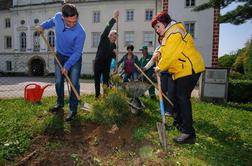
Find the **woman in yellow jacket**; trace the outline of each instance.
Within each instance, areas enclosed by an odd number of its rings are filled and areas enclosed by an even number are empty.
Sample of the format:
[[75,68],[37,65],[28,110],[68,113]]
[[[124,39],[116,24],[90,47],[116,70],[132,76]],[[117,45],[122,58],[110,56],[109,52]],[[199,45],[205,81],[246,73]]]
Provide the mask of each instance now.
[[158,49],[153,57],[154,60],[157,56],[161,57],[155,70],[158,71],[167,71],[171,74],[173,79],[175,83],[174,88],[175,93],[174,108],[175,115],[174,120],[175,125],[180,128],[181,135],[178,137],[173,139],[176,143],[183,144],[191,144],[195,143],[196,137],[195,131],[193,127],[192,112],[192,107],[190,99],[191,97],[191,93],[195,86],[199,78],[201,73],[205,70],[204,60],[199,52],[196,48],[192,37],[186,30],[182,23],[179,23],[171,20],[171,19],[167,12],[159,12],[152,20],[152,26],[155,30],[158,35],[161,42],[160,48]]

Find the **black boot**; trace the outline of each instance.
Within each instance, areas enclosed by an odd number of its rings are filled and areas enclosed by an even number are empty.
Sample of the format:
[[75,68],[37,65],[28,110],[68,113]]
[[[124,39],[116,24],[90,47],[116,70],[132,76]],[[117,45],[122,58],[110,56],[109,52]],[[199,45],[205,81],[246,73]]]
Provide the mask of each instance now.
[[49,107],[49,112],[55,113],[61,110],[63,110],[63,106],[61,106],[57,104],[56,105],[50,108]]
[[174,142],[180,144],[195,144],[196,139],[195,134],[187,134],[183,133],[178,137],[173,139]]

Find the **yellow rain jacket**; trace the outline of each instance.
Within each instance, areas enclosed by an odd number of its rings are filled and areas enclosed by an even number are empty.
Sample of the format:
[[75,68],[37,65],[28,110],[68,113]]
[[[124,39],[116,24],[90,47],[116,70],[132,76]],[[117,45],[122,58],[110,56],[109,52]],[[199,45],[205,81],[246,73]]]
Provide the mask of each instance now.
[[205,70],[205,66],[204,61],[201,55],[194,45],[194,42],[192,36],[188,33],[186,32],[185,28],[182,23],[176,23],[172,25],[166,30],[166,31],[161,43],[161,45],[158,51],[161,53],[161,57],[158,64],[160,71],[167,71],[172,74],[172,76],[173,80],[190,75],[194,73],[199,73],[204,71]]

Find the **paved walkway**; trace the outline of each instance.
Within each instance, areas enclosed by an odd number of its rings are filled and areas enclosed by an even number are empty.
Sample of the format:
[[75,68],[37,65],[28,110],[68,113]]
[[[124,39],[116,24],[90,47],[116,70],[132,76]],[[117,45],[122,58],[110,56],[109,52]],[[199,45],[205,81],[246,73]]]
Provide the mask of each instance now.
[[[42,87],[48,84],[53,84],[44,90],[43,96],[54,96],[56,95],[55,91],[54,82],[54,78],[52,77],[4,77],[0,77],[0,99],[12,98],[16,98],[23,97],[24,95],[24,90],[25,86],[29,84],[34,83],[41,85]],[[80,84],[81,89],[80,91],[81,95],[84,94],[93,94],[95,93],[94,84],[93,80],[87,80],[81,79]],[[193,98],[194,97],[198,97],[198,91],[196,88],[192,93]],[[65,92],[67,95],[67,87],[65,83]]]

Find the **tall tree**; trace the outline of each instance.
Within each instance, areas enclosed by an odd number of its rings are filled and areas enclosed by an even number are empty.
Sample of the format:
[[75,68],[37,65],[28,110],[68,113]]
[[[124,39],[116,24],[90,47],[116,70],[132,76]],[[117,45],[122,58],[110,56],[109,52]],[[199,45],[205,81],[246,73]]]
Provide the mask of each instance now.
[[246,51],[245,52],[246,56],[244,62],[244,71],[247,78],[252,79],[252,37],[246,44],[246,48],[245,46]]
[[220,8],[222,9],[234,2],[243,2],[234,9],[221,16],[220,17],[220,23],[230,23],[236,25],[242,24],[251,19],[252,17],[252,0],[210,0],[207,2],[195,7],[193,10],[196,11],[200,11],[211,8]]

